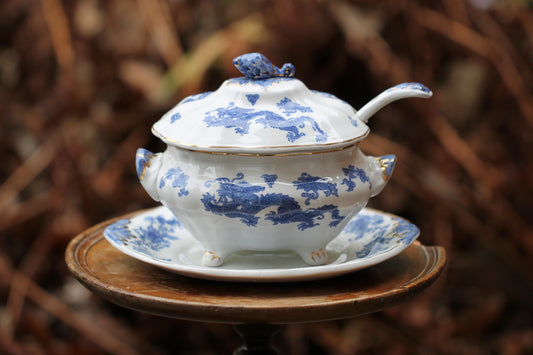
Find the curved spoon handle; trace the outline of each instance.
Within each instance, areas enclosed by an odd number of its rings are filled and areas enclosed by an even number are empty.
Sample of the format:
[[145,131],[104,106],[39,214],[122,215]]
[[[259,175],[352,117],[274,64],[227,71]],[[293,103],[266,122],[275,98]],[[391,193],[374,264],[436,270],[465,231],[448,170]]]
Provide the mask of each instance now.
[[357,111],[356,118],[365,123],[367,122],[369,118],[386,105],[392,102],[400,99],[412,97],[425,98],[429,98],[432,96],[432,92],[425,85],[418,83],[402,83],[386,90],[370,101],[359,110]]

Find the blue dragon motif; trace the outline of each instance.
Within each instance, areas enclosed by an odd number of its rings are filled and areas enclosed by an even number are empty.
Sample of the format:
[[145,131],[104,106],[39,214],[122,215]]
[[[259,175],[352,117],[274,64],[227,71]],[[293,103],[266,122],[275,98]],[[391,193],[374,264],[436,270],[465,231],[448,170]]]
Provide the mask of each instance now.
[[159,188],[163,188],[168,180],[172,181],[172,187],[179,188],[178,195],[179,197],[186,196],[190,193],[186,189],[189,180],[189,176],[184,173],[178,166],[177,168],[172,168],[167,171],[165,175],[160,178]]
[[[316,221],[325,218],[325,213],[330,213],[332,220],[328,226],[335,227],[346,217],[341,215],[336,205],[325,205],[318,208],[303,210],[297,201],[291,196],[280,193],[263,193],[266,187],[253,185],[244,180],[244,173],[238,173],[234,179],[223,177],[205,183],[207,188],[218,182],[217,194],[205,193],[201,199],[206,211],[231,218],[239,218],[241,222],[249,226],[256,226],[260,218],[256,214],[267,208],[278,207],[266,214],[265,219],[270,221],[274,224],[298,223],[298,229],[303,230],[319,225]],[[268,185],[268,180],[264,177]]]
[[285,98],[276,104],[278,108],[282,109],[285,114],[289,116],[297,112],[313,112],[312,108],[307,106],[304,106],[285,97]]
[[299,230],[303,230],[320,225],[315,221],[325,219],[325,213],[327,212],[331,213],[331,218],[334,220],[330,222],[329,227],[336,227],[346,216],[341,216],[337,206],[330,204],[327,205],[324,205],[318,208],[310,208],[306,210],[291,210],[284,213],[275,212],[271,211],[266,215],[265,219],[272,221],[274,225],[299,222],[297,226]]
[[221,107],[206,113],[204,120],[209,127],[218,127],[235,128],[236,133],[242,135],[248,134],[252,123],[261,124],[266,128],[272,128],[281,130],[287,132],[286,137],[289,142],[293,142],[306,135],[299,130],[305,127],[308,123],[316,133],[315,138],[316,142],[324,142],[327,138],[327,134],[320,128],[315,120],[311,117],[303,116],[288,118],[271,111],[265,110],[256,110],[252,108],[244,108],[236,106],[232,101],[227,107]]
[[[343,180],[341,184],[347,186],[346,192],[353,191],[356,186],[355,179],[359,179],[362,183],[369,182],[370,184],[370,179],[369,178],[364,170],[360,168],[356,168],[352,165],[350,165],[346,168],[342,168],[343,172],[346,177]],[[369,188],[371,188],[371,183],[370,185]]]
[[305,190],[301,195],[302,197],[306,197],[305,204],[308,205],[310,204],[310,200],[314,200],[318,199],[320,191],[324,192],[325,196],[327,197],[332,195],[338,197],[337,184],[326,181],[322,178],[317,176],[313,176],[309,174],[304,172],[297,180],[292,182],[297,190]]
[[259,211],[266,207],[257,193],[264,191],[265,187],[252,185],[245,181],[243,173],[238,173],[236,177],[232,179],[225,177],[218,178],[213,181],[207,181],[204,186],[209,187],[218,182],[219,186],[217,192],[219,198],[209,193],[205,193],[202,197],[201,200],[206,210],[219,215],[223,215],[230,218],[239,218],[245,224],[249,226],[256,226],[259,219],[256,215]]

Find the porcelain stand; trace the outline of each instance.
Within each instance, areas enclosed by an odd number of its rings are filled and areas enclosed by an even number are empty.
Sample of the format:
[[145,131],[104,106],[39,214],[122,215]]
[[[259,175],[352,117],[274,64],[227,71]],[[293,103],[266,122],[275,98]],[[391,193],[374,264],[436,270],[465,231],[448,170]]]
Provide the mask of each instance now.
[[443,270],[446,259],[444,249],[440,247],[427,247],[416,242],[400,254],[375,266],[338,277],[312,281],[283,283],[224,282],[202,280],[178,275],[130,257],[112,246],[103,236],[103,229],[123,216],[94,226],[73,239],[66,250],[66,262],[70,270],[81,283],[98,295],[121,306],[138,311],[171,318],[205,322],[232,324],[245,343],[234,354],[277,354],[270,344],[272,337],[281,330],[281,325],[349,318],[378,311],[410,300],[431,284]]

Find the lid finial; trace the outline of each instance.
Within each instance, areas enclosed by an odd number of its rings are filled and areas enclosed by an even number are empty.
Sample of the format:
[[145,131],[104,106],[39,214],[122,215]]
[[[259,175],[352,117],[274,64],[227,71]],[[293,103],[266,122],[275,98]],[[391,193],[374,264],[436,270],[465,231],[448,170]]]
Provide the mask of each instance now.
[[281,69],[275,66],[261,53],[247,53],[235,58],[232,62],[238,70],[248,78],[253,79],[265,79],[273,77],[286,77],[290,78],[294,77],[295,69],[291,63],[285,63]]

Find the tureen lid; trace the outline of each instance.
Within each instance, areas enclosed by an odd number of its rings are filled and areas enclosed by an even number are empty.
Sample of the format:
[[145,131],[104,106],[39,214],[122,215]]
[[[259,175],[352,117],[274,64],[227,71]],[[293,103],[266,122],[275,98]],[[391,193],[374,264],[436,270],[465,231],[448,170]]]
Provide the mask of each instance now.
[[152,128],[152,132],[167,144],[187,149],[211,152],[269,155],[274,154],[333,150],[353,144],[367,136],[370,130],[367,125],[355,117],[356,112],[350,105],[330,94],[310,90],[299,80],[294,77],[294,67],[290,64],[286,64],[280,69],[272,65],[267,58],[258,53],[249,53],[234,59],[233,63],[245,76],[226,80],[215,92],[206,92],[187,97],[165,114]]

